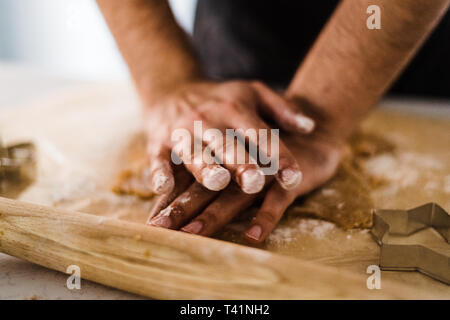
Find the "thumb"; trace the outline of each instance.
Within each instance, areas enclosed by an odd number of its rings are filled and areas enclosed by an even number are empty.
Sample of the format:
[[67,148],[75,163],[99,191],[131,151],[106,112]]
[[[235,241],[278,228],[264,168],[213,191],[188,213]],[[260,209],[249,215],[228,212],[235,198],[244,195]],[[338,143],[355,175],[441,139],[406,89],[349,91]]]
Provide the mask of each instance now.
[[274,120],[284,130],[306,134],[311,133],[315,127],[315,121],[301,113],[294,104],[261,82],[256,81],[251,84],[255,91],[257,92],[259,99],[261,111]]

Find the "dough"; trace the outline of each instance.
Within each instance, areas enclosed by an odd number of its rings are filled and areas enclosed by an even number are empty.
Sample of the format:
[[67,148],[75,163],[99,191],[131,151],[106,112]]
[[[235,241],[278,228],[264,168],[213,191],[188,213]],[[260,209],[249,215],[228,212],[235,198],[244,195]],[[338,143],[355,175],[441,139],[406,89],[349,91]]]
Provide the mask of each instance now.
[[[334,178],[317,190],[297,200],[287,211],[287,215],[296,215],[313,216],[333,222],[344,229],[361,228],[369,228],[372,223],[372,210],[374,206],[373,201],[370,195],[371,187],[380,183],[365,172],[361,163],[369,158],[381,153],[392,151],[394,147],[383,138],[373,135],[360,132],[353,136],[350,142],[347,154]],[[148,165],[145,149],[145,134],[139,134],[133,138],[125,153],[122,163],[127,164],[124,170],[120,172],[113,188],[116,193],[136,195],[141,198],[151,198],[153,195],[149,187],[150,178],[147,171]],[[244,218],[248,218],[249,214],[244,214]]]
[[151,177],[149,170],[149,165],[146,153],[146,140],[144,132],[133,137],[130,143],[123,154],[124,158],[120,160],[120,163],[124,165],[124,169],[120,172],[116,180],[113,184],[112,189],[115,193],[120,194],[136,195],[141,198],[150,198],[154,195],[151,189],[150,179]]

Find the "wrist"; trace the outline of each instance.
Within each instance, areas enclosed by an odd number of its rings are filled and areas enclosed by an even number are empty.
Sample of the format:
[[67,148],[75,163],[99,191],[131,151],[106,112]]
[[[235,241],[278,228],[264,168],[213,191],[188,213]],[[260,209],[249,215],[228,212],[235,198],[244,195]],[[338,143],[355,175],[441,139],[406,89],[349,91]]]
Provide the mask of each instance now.
[[332,138],[337,141],[346,141],[358,127],[361,120],[362,116],[339,107],[335,105],[331,106],[319,103],[313,99],[305,96],[301,96],[288,91],[287,95],[288,99],[292,101],[297,105],[298,105],[304,114],[314,119],[316,126],[313,134],[320,136],[327,137],[327,139]]
[[156,77],[151,77],[151,79],[146,80],[136,81],[136,86],[138,93],[142,100],[145,108],[150,108],[158,103],[162,100],[187,87],[199,83],[204,82],[206,79],[200,74],[192,73],[194,74],[176,77],[169,80],[165,79],[163,80]]

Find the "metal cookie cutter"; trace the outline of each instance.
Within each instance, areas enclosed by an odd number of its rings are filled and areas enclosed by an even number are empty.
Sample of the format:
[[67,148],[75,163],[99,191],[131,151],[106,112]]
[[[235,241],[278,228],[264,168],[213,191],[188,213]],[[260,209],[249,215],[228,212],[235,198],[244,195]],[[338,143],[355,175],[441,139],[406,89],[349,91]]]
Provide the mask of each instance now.
[[380,267],[382,270],[405,271],[418,271],[431,277],[450,285],[450,256],[447,254],[440,253],[425,246],[416,244],[407,245],[403,244],[388,244],[388,238],[389,234],[396,235],[407,236],[429,227],[434,228],[445,240],[448,245],[450,236],[450,215],[441,207],[435,203],[429,203],[410,210],[374,210],[373,215],[373,226],[371,231],[377,242],[381,246],[380,261]]

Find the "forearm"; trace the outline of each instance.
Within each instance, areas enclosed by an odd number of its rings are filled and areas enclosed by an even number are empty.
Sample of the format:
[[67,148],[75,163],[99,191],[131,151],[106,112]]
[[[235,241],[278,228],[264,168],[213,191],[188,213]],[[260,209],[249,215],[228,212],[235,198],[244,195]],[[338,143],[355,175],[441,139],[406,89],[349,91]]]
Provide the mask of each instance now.
[[[330,119],[334,123],[335,129],[345,136],[350,134],[359,121],[382,96],[409,61],[436,25],[449,6],[450,0],[378,0],[343,0],[324,29],[295,76],[287,92],[290,98],[303,100],[315,107],[319,113]],[[381,7],[381,30],[369,30],[366,26],[366,8],[373,3]]]
[[194,53],[184,32],[177,24],[166,0],[128,0],[124,1],[108,0],[96,0],[118,44],[120,50],[129,67],[139,93],[146,103],[152,103],[179,84],[201,77],[201,72]]

